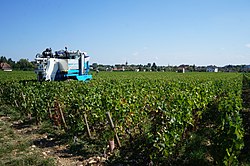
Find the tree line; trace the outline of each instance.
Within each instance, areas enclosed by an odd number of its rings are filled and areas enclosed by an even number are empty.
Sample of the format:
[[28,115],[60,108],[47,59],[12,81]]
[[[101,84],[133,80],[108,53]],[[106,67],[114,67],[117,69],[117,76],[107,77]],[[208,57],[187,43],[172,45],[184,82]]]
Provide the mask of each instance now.
[[25,71],[34,70],[35,66],[34,63],[28,61],[30,60],[26,59],[20,59],[20,60],[16,62],[14,61],[10,58],[6,58],[5,56],[1,56],[0,59],[0,63],[6,63],[10,65],[13,70],[21,70]]
[[191,65],[185,65],[183,64],[178,66],[176,65],[158,66],[154,61],[151,65],[151,63],[144,64],[146,65],[141,64],[137,65],[133,64],[128,64],[127,62],[124,64],[107,65],[94,63],[91,65],[91,69],[95,71],[160,71],[171,72],[182,71],[183,67],[187,72],[206,72],[208,68],[218,68],[218,71],[221,72],[250,72],[250,65],[226,65],[222,67],[214,66],[216,65],[202,66],[196,66],[195,64]]
[[[115,69],[117,69],[121,71],[137,71],[135,70],[144,71],[160,71],[175,72],[183,68],[187,71],[192,72],[194,71],[199,72],[206,72],[206,70],[208,66],[185,65],[181,65],[177,66],[176,65],[172,66],[171,65],[165,66],[157,66],[155,62],[151,63],[147,63],[146,65],[138,64],[140,65],[130,64],[130,66],[127,62],[124,64],[106,65],[94,63],[91,65],[91,69],[95,71],[111,71]],[[29,60],[23,58],[16,62],[14,61],[10,58],[6,58],[5,56],[1,56],[0,59],[0,63],[6,63],[10,65],[13,70],[33,71],[35,68],[35,62],[29,62]],[[223,67],[216,67],[218,68],[220,72],[250,72],[250,65],[227,65]]]

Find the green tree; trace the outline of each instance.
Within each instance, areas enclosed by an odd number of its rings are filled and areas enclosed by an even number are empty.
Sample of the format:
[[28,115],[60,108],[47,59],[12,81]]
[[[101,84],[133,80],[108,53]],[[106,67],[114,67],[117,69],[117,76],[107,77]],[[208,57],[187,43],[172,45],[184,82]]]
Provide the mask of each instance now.
[[16,68],[20,70],[24,70],[25,71],[30,70],[34,70],[34,65],[26,59],[20,59],[16,64]]
[[93,63],[92,66],[95,71],[98,67],[98,64],[97,63]]
[[150,68],[151,67],[151,63],[148,63],[147,66],[148,67]]
[[1,56],[0,59],[0,63],[2,63],[7,62],[7,58],[5,56]]
[[14,61],[10,58],[8,58],[7,62],[13,69],[15,66],[15,61]]
[[157,66],[155,62],[152,64],[151,70],[154,71],[156,71],[157,70]]

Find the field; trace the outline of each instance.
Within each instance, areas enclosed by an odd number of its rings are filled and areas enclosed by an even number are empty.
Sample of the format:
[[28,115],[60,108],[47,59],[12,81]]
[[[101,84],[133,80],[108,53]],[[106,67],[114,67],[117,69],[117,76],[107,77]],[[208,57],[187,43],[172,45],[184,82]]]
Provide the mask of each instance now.
[[[73,154],[87,160],[92,157],[97,156],[99,163],[109,165],[121,164],[126,165],[195,165],[249,165],[249,144],[248,140],[249,134],[248,122],[249,112],[249,83],[250,79],[247,74],[235,73],[190,73],[152,72],[107,72],[93,73],[93,80],[86,83],[74,81],[56,82],[37,82],[35,74],[31,72],[0,72],[0,102],[3,115],[8,115],[7,109],[21,119],[30,121],[55,139],[66,144],[69,151]],[[111,140],[115,140],[115,148],[113,151],[107,143]],[[47,128],[43,129],[44,123]]]

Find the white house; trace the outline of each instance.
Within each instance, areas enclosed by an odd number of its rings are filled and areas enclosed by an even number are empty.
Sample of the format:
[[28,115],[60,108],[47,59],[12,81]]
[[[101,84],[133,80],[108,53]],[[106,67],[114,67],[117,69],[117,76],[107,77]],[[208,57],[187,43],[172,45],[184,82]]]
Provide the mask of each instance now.
[[210,65],[212,66],[207,66],[206,71],[209,72],[218,72],[218,67],[214,66]]

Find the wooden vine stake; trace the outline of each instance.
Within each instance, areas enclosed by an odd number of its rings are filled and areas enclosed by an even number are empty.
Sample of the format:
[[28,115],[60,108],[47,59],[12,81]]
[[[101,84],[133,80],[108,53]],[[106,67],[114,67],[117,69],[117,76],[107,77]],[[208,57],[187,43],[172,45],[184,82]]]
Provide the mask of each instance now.
[[87,118],[87,116],[85,112],[84,115],[84,119],[86,126],[89,138],[90,137],[91,139],[91,134],[88,123]]
[[64,125],[65,129],[67,129],[67,127],[64,117],[61,107],[59,101],[58,103],[59,111]]
[[49,103],[47,103],[47,106],[49,114],[50,119],[52,120],[52,114],[51,109]]
[[14,100],[14,102],[17,108],[18,107],[19,107],[16,100]]
[[115,127],[111,117],[110,112],[106,112],[106,114],[108,118],[110,125],[115,134],[115,138],[117,142],[119,147],[121,147],[121,144],[119,138],[115,129]]

